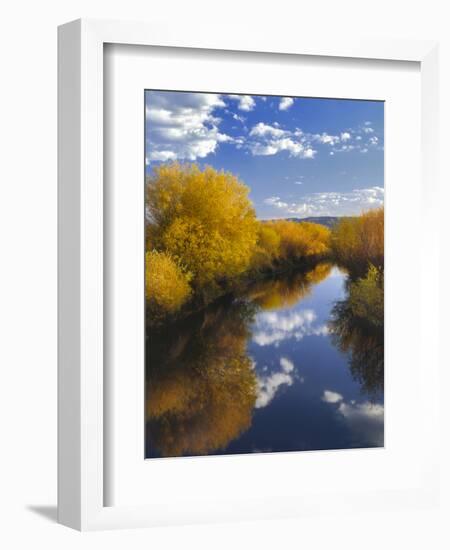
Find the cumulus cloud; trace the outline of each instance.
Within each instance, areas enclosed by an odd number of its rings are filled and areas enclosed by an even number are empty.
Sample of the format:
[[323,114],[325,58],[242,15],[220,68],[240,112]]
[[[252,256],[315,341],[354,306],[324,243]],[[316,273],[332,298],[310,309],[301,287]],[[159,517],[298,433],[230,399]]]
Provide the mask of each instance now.
[[[230,143],[239,149],[245,149],[255,156],[271,156],[283,153],[295,158],[304,159],[314,159],[321,150],[328,150],[330,155],[355,151],[366,153],[372,150],[382,149],[383,141],[368,121],[357,127],[334,133],[308,133],[297,127],[289,130],[285,129],[277,122],[258,122],[249,131],[245,124],[245,117],[230,110],[231,106],[245,112],[252,111],[257,106],[254,97],[247,95],[227,95],[199,93],[157,92],[147,92],[146,111],[146,164],[178,160],[194,161],[215,153],[221,143]],[[241,128],[245,136],[232,136],[220,131],[222,121],[218,114],[221,110],[228,116],[242,124]],[[278,106],[280,110],[289,109],[295,101],[290,97],[281,97]]]
[[177,156],[175,152],[174,151],[166,150],[156,150],[152,152],[151,152],[149,156],[146,160],[146,164],[149,164],[149,161],[153,160],[154,161],[161,161],[163,162],[171,160],[176,160]]
[[[283,129],[278,123],[274,122],[270,124],[265,122],[258,122],[249,133],[249,141],[247,147],[254,156],[270,156],[285,151],[292,157],[308,159],[314,158],[318,152],[316,148],[323,146],[329,149],[329,153],[332,157],[336,153],[346,153],[354,151],[364,153],[368,152],[369,148],[381,148],[381,140],[373,134],[374,130],[368,126],[362,126],[337,133],[308,133],[299,128],[292,130]],[[284,100],[291,98],[281,98],[280,107]]]
[[274,125],[273,126],[262,122],[257,123],[250,131],[249,135],[255,137],[269,137],[280,138],[289,135],[289,132],[281,129],[278,126]]
[[358,441],[362,444],[366,444],[376,446],[384,446],[384,406],[380,404],[375,404],[367,402],[357,404],[353,402],[347,403],[342,401],[338,408],[338,413],[345,418],[353,434],[354,439]]
[[384,405],[368,402],[357,403],[353,400],[346,402],[342,395],[333,391],[325,390],[322,396],[322,401],[337,406],[336,413],[345,420],[351,432],[353,441],[359,446],[384,446]]
[[300,340],[307,336],[323,336],[328,334],[328,329],[326,325],[317,324],[317,315],[313,310],[309,309],[304,310],[284,312],[265,312],[259,315],[256,321],[252,339],[257,345],[262,346],[275,345],[277,348],[281,342],[290,339]]
[[338,134],[331,134],[324,132],[317,134],[304,134],[305,138],[309,139],[313,143],[329,146],[330,148],[329,154],[332,156],[336,153],[356,152],[367,153],[370,147],[381,148],[381,142],[379,138],[374,135],[375,139],[371,139],[371,135],[375,132],[373,128],[368,126],[366,122],[363,126],[343,131]]
[[302,217],[323,215],[336,216],[355,215],[360,213],[365,210],[382,206],[384,202],[384,188],[377,186],[369,188],[357,189],[347,192],[331,192],[313,193],[305,195],[295,202],[288,202],[277,196],[268,197],[264,202],[281,210],[286,215],[294,215]]
[[281,357],[283,358],[280,358],[280,364],[284,372],[288,373],[293,371],[294,369],[294,365],[292,361],[285,357]]
[[280,357],[280,364],[281,370],[271,373],[271,374],[258,377],[257,381],[258,385],[258,390],[255,404],[255,408],[262,408],[267,406],[273,399],[278,391],[283,385],[290,386],[293,384],[295,367],[291,360],[285,357]]
[[343,400],[343,396],[339,393],[328,390],[325,390],[322,397],[322,401],[329,403],[337,403]]
[[282,110],[286,110],[288,109],[293,105],[294,101],[292,98],[288,97],[282,97],[279,103],[279,109]]
[[238,103],[238,108],[243,111],[251,111],[255,108],[256,104],[256,103],[252,96],[248,95],[238,95],[232,94],[227,96],[229,97],[229,98],[237,101]]
[[276,139],[264,144],[256,143],[251,146],[251,151],[254,156],[267,156],[274,155],[282,151],[289,152],[290,156],[306,158],[313,158],[316,153],[317,152],[309,148],[305,149],[301,143],[295,141],[290,138],[285,138],[281,139]]
[[148,92],[146,104],[147,157],[145,162],[176,160],[188,160],[193,161],[215,152],[219,143],[233,141],[231,137],[219,131],[220,119],[213,114],[215,109],[225,107],[225,103],[219,94],[163,92]]
[[278,208],[285,209],[289,207],[289,203],[287,203],[281,200],[280,197],[276,196],[271,196],[273,197],[269,197],[264,200],[264,203],[268,205],[277,207]]
[[287,152],[290,156],[302,158],[314,158],[316,151],[311,146],[307,138],[302,132],[298,130],[294,132],[282,129],[277,123],[269,124],[259,122],[250,130],[249,137],[253,138],[249,143],[249,149],[254,156],[267,156],[274,155],[283,151]]
[[338,143],[339,143],[340,139],[339,136],[328,134],[325,132],[321,133],[323,134],[316,134],[313,136],[313,140],[317,141],[322,144],[328,144],[332,146]]

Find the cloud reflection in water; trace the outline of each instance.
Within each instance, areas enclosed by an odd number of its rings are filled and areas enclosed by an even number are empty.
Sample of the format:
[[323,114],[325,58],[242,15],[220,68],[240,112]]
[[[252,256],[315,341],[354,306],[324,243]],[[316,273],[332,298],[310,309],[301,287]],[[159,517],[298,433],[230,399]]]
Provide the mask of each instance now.
[[262,408],[267,406],[272,401],[280,387],[284,385],[290,386],[293,384],[295,369],[294,363],[285,357],[280,357],[280,364],[281,370],[274,372],[269,375],[258,376],[257,380],[258,386],[257,396],[255,404],[255,408]]
[[254,327],[252,339],[257,345],[262,346],[274,345],[277,347],[282,341],[292,339],[298,341],[302,339],[306,336],[324,336],[328,334],[328,327],[324,324],[317,324],[317,315],[311,308],[298,311],[278,312],[265,312],[258,315]]

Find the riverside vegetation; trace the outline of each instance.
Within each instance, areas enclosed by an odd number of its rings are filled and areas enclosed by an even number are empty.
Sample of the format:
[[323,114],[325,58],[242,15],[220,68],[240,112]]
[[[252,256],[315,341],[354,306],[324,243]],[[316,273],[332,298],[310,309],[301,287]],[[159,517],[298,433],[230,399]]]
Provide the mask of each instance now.
[[149,324],[161,324],[202,308],[226,293],[238,293],[248,282],[266,278],[281,272],[304,269],[315,265],[324,260],[334,261],[349,272],[348,306],[355,315],[370,323],[382,324],[384,287],[384,208],[369,211],[358,217],[343,218],[331,229],[315,223],[281,220],[259,221],[248,195],[249,189],[232,174],[207,167],[203,170],[194,164],[173,163],[156,167],[146,186],[146,311]]

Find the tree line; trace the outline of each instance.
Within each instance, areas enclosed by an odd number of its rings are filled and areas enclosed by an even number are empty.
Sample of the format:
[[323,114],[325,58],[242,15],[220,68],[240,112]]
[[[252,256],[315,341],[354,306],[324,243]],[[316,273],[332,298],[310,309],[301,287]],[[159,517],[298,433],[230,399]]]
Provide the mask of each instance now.
[[273,272],[314,264],[319,260],[330,258],[361,276],[371,264],[379,271],[384,257],[383,240],[383,210],[371,211],[359,217],[341,220],[332,231],[319,224],[281,220],[264,221],[258,220],[252,203],[248,196],[250,190],[235,175],[208,167],[202,170],[195,164],[170,163],[155,167],[146,184],[146,293],[148,318],[152,321],[158,321],[175,315],[188,306],[204,306],[226,292],[235,291],[247,281],[263,277]]

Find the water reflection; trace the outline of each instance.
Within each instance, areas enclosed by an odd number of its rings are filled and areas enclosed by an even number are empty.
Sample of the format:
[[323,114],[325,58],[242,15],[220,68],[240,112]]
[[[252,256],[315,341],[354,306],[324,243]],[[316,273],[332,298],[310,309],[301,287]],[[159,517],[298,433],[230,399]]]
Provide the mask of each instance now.
[[264,311],[273,310],[294,306],[300,300],[309,295],[314,285],[320,282],[329,276],[333,265],[329,263],[322,263],[305,273],[297,272],[286,273],[274,279],[269,279],[263,280],[251,286],[247,293],[248,298],[258,305]]
[[329,324],[334,343],[343,352],[349,354],[349,365],[352,375],[361,385],[362,391],[374,398],[383,393],[384,387],[384,324],[382,319],[374,319],[360,314],[356,316],[351,301],[351,282],[348,291],[349,295],[346,300],[340,301],[333,307],[331,320]]
[[249,336],[248,327],[253,317],[254,309],[251,304],[241,301],[232,302],[225,301],[168,329],[151,335],[147,347],[148,367],[147,394],[147,442],[150,447],[154,446],[160,456],[178,456],[188,454],[205,454],[224,447],[250,426],[257,393],[257,381],[252,361],[246,351],[246,343]]
[[258,387],[257,398],[255,404],[255,408],[262,408],[267,406],[273,399],[280,388],[284,385],[290,386],[294,383],[295,369],[292,361],[285,357],[280,357],[280,369],[267,375],[267,369],[262,375],[257,377]]
[[[354,317],[348,302],[349,285],[345,285],[346,276],[329,264],[322,264],[307,273],[288,274],[254,284],[237,298],[227,298],[171,327],[149,331],[147,342],[146,456],[150,457],[313,449],[346,448],[362,446],[379,446],[383,444],[384,409],[382,400],[383,382],[383,332]],[[369,403],[364,395],[371,394]]]

